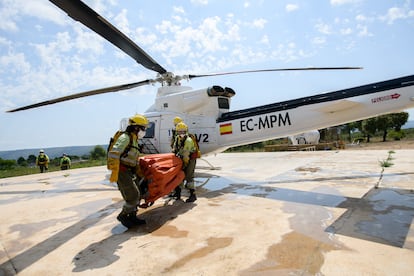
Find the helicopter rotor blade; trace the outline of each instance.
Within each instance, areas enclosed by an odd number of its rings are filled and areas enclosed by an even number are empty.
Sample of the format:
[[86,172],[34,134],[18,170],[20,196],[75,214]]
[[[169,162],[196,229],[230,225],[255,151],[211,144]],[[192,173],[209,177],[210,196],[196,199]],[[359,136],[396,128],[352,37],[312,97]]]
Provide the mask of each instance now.
[[107,93],[120,91],[122,90],[131,89],[140,86],[150,84],[154,81],[149,79],[143,81],[115,86],[83,92],[70,95],[45,101],[30,105],[22,107],[7,111],[8,112],[15,112],[30,109],[39,107],[53,104],[61,102],[94,95],[103,94]]
[[135,60],[140,64],[149,69],[157,72],[163,74],[167,72],[165,69],[154,60],[143,50],[124,34],[83,2],[79,0],[50,0],[51,2],[64,11],[75,20],[80,22],[116,46]]
[[322,70],[347,70],[364,69],[361,67],[304,67],[302,68],[282,68],[270,69],[250,70],[242,71],[228,72],[216,73],[206,74],[192,75],[188,75],[188,78],[191,79],[199,77],[206,77],[217,76],[226,75],[239,74],[248,73],[267,72],[288,71],[308,71],[315,70],[313,71]]

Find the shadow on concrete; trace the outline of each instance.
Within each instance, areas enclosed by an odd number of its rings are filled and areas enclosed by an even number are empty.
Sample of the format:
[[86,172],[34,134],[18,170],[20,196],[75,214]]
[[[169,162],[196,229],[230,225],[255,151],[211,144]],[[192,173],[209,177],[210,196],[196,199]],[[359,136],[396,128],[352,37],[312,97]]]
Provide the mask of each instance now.
[[92,226],[96,224],[104,218],[111,214],[116,210],[120,208],[122,205],[118,202],[103,208],[83,219],[48,238],[23,252],[6,262],[0,265],[0,269],[6,269],[11,266],[13,267],[14,273],[19,273],[29,266],[50,253],[51,248],[55,249],[59,247]]
[[[121,244],[132,237],[139,235],[144,235],[155,231],[167,222],[192,209],[197,204],[191,203],[185,203],[182,201],[174,201],[173,203],[143,211],[140,217],[146,219],[147,223],[145,226],[129,229],[116,222],[117,224],[112,230],[113,235],[104,240],[88,245],[88,247],[78,253],[73,259],[75,265],[74,272],[106,266],[116,261],[119,257],[114,254]],[[121,209],[123,202],[116,202],[103,208],[70,226],[21,253],[8,261],[0,264],[0,275],[5,272],[5,275],[13,275],[19,273],[51,252],[51,249],[56,249],[84,231],[96,224],[104,218]],[[99,250],[104,247],[106,250]],[[111,251],[111,254],[106,253]]]
[[[413,190],[394,189],[388,188],[371,189],[361,198],[346,197],[341,195],[332,187],[318,187],[319,190],[309,191],[301,191],[292,189],[277,187],[269,187],[268,184],[280,183],[281,185],[287,181],[255,182],[250,182],[236,183],[232,180],[204,173],[199,175],[198,181],[205,184],[201,185],[197,190],[200,195],[207,198],[211,198],[230,193],[241,195],[260,197],[282,201],[328,207],[341,208],[348,209],[345,213],[336,220],[333,224],[326,228],[326,232],[339,234],[365,240],[389,245],[399,247],[403,247],[414,216],[414,194]],[[359,176],[304,179],[297,180],[294,182],[324,181],[347,180],[358,179],[362,177],[373,177],[372,175],[366,176],[357,175]],[[400,173],[395,175],[410,175],[414,173]],[[208,181],[201,179],[206,177]]]
[[360,239],[372,241],[398,247],[403,247],[411,224],[414,217],[414,193],[409,190],[393,189],[381,188],[377,189],[373,188],[360,199],[349,198],[336,207],[348,209],[335,222],[326,229],[327,232],[344,235]]
[[[196,205],[193,203],[185,203],[182,201],[173,201],[172,204],[169,204],[144,211],[143,213],[138,215],[141,218],[145,219],[147,223],[144,225],[128,229],[119,224],[112,229],[113,235],[101,241],[90,244],[73,258],[73,263],[76,265],[72,272],[77,272],[109,266],[120,258],[114,253],[122,247],[121,244],[134,237],[148,234],[154,232],[169,221],[189,211]],[[148,245],[150,243],[144,243],[137,246],[137,250]]]

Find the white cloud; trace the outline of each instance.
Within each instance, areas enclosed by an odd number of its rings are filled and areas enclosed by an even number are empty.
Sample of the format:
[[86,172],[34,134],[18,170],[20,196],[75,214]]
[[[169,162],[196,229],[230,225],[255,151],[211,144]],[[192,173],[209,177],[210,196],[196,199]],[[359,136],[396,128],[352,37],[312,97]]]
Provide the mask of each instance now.
[[24,74],[30,72],[30,67],[31,69],[30,63],[28,63],[23,53],[18,53],[16,54],[11,54],[0,56],[0,63],[1,67],[0,72],[5,68],[7,68],[14,73],[18,73],[18,74],[22,73]]
[[353,33],[352,29],[350,28],[343,28],[345,29],[341,29],[340,32],[342,35],[349,35]]
[[408,11],[405,9],[403,8],[393,7],[389,9],[388,8],[387,14],[383,16],[380,16],[380,20],[386,21],[389,24],[393,24],[394,21],[401,19],[403,19],[414,16],[414,11],[412,10]]
[[18,29],[17,25],[15,21],[15,18],[17,14],[17,9],[7,5],[2,5],[1,9],[0,10],[0,17],[2,18],[0,21],[0,29],[5,31],[9,31],[16,32]]
[[171,21],[163,20],[161,23],[161,24],[156,25],[156,29],[162,34],[172,33],[176,32],[180,30],[180,28],[172,23]]
[[367,20],[366,16],[362,15],[363,14],[359,14],[355,17],[356,21],[366,21]]
[[17,24],[14,24],[16,23],[12,21],[7,19],[5,15],[2,13],[0,13],[0,18],[1,16],[2,20],[0,20],[0,29],[5,31],[9,31],[16,32],[18,29]]
[[143,45],[150,45],[156,43],[158,39],[155,33],[147,31],[146,29],[142,28],[137,28],[135,31],[135,37],[136,41],[141,41],[139,42]]
[[113,6],[117,5],[116,1],[112,1],[110,0],[106,1],[100,0],[92,0],[94,1],[90,1],[86,4],[89,6],[99,14],[104,15],[102,14],[106,14],[110,16],[112,14],[111,11],[111,7],[109,6]]
[[358,36],[362,37],[371,36],[372,36],[372,32],[371,34],[368,30],[368,27],[364,25],[358,24],[357,26],[358,32]]
[[122,10],[119,14],[115,16],[113,20],[115,25],[116,25],[119,30],[127,35],[130,34],[129,23],[127,17],[127,11],[126,9],[122,9]]
[[236,24],[234,24],[230,26],[227,32],[228,40],[231,41],[239,41],[241,39],[240,36],[240,27]]
[[186,20],[182,17],[177,15],[172,15],[171,17],[174,21],[178,22],[182,22]]
[[253,26],[260,29],[263,29],[264,27],[267,22],[268,21],[262,18],[260,19],[255,19],[253,22]]
[[350,4],[360,2],[360,0],[330,0],[331,5],[339,5]]
[[191,3],[199,5],[206,5],[208,4],[208,0],[191,0]]
[[[271,52],[271,56],[273,59],[280,60],[284,62],[290,62],[296,60],[300,57],[304,55],[303,51],[299,49],[299,51],[296,47],[295,43],[288,43],[284,44],[281,44],[277,45],[276,49]],[[270,56],[266,56],[267,60]]]
[[175,13],[185,14],[185,12],[184,8],[180,6],[180,7],[175,6],[174,5],[173,10]]
[[3,45],[9,47],[12,45],[12,42],[9,40],[5,38],[0,36],[0,45]]
[[268,35],[263,35],[259,42],[259,43],[267,45],[269,45],[270,41],[269,43],[269,39]]
[[318,32],[325,34],[331,34],[332,32],[332,27],[330,25],[320,22],[316,24],[315,27],[316,28]]
[[285,10],[288,12],[291,12],[297,10],[299,7],[299,5],[295,4],[288,4],[285,6]]
[[98,54],[102,54],[104,51],[103,47],[104,39],[95,33],[84,29],[83,26],[78,25],[74,28],[76,35],[76,41],[74,47],[80,51],[86,51],[90,50],[93,53]]
[[350,22],[351,21],[347,18],[343,18],[335,17],[334,22],[336,24],[349,24]]
[[207,51],[215,51],[220,49],[224,49],[220,42],[224,37],[225,35],[220,30],[218,27],[219,22],[221,21],[219,17],[215,16],[217,17],[214,17],[206,18],[203,22],[199,27],[200,32],[201,36],[198,42],[203,44],[203,48]]
[[159,25],[157,26],[157,30],[167,38],[160,42],[156,43],[152,46],[155,51],[162,52],[164,57],[170,65],[172,63],[172,58],[179,57],[192,58],[190,57],[198,58],[204,55],[208,52],[213,52],[223,50],[225,50],[224,41],[234,39],[238,39],[238,25],[228,25],[227,33],[219,29],[222,27],[220,18],[216,16],[214,17],[205,18],[196,28],[191,27],[191,25],[187,27],[183,27],[176,25],[169,21],[164,21]]
[[53,5],[47,1],[39,0],[33,0],[29,1],[21,0],[2,0],[2,5],[0,5],[0,29],[7,31],[12,31],[14,32],[19,30],[19,23],[25,15],[26,16],[38,18],[42,20],[51,21],[59,25],[64,25],[68,20],[66,15],[60,11]]

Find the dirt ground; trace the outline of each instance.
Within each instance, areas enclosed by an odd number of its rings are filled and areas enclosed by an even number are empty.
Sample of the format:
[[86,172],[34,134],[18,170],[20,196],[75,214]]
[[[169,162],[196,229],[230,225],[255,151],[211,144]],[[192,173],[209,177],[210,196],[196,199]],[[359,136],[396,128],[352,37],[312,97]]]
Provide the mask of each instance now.
[[383,142],[381,141],[375,141],[368,143],[363,142],[358,145],[346,144],[346,145],[345,149],[356,150],[388,150],[409,149],[414,149],[414,139],[405,139],[397,141],[391,140]]

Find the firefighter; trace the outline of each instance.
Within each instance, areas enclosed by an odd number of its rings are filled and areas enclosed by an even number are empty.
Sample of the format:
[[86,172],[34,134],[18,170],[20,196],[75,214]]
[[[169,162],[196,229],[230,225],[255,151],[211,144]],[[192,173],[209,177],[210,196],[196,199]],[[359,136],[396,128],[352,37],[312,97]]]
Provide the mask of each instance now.
[[136,174],[139,170],[139,158],[138,139],[144,137],[148,124],[148,120],[145,116],[137,114],[129,119],[127,128],[122,134],[113,141],[113,145],[108,152],[108,169],[112,170],[110,178],[110,182],[117,182],[121,194],[125,202],[121,212],[116,218],[127,228],[139,225],[146,224],[145,220],[137,218],[138,207],[141,197],[141,193],[139,189],[139,182],[141,177]]
[[68,154],[64,153],[60,161],[60,166],[61,170],[65,170],[70,169],[71,165],[71,159],[66,155]]
[[175,189],[174,197],[177,199],[181,199],[181,191],[184,187],[188,189],[190,193],[190,195],[186,202],[194,202],[197,198],[195,193],[194,174],[196,163],[197,156],[196,155],[196,146],[194,140],[190,136],[188,132],[188,128],[186,124],[182,122],[179,122],[176,127],[177,136],[174,143],[173,147],[173,151],[176,155],[182,159],[183,163],[183,168],[185,175],[185,185],[181,184]]
[[43,149],[42,148],[39,152],[39,154],[36,159],[36,165],[39,166],[40,172],[41,173],[42,173],[48,170],[49,157],[45,153]]
[[177,124],[183,122],[182,118],[181,118],[177,116],[173,120],[174,128],[172,130],[172,135],[170,145],[173,150],[174,142],[175,140],[177,135],[176,128]]

